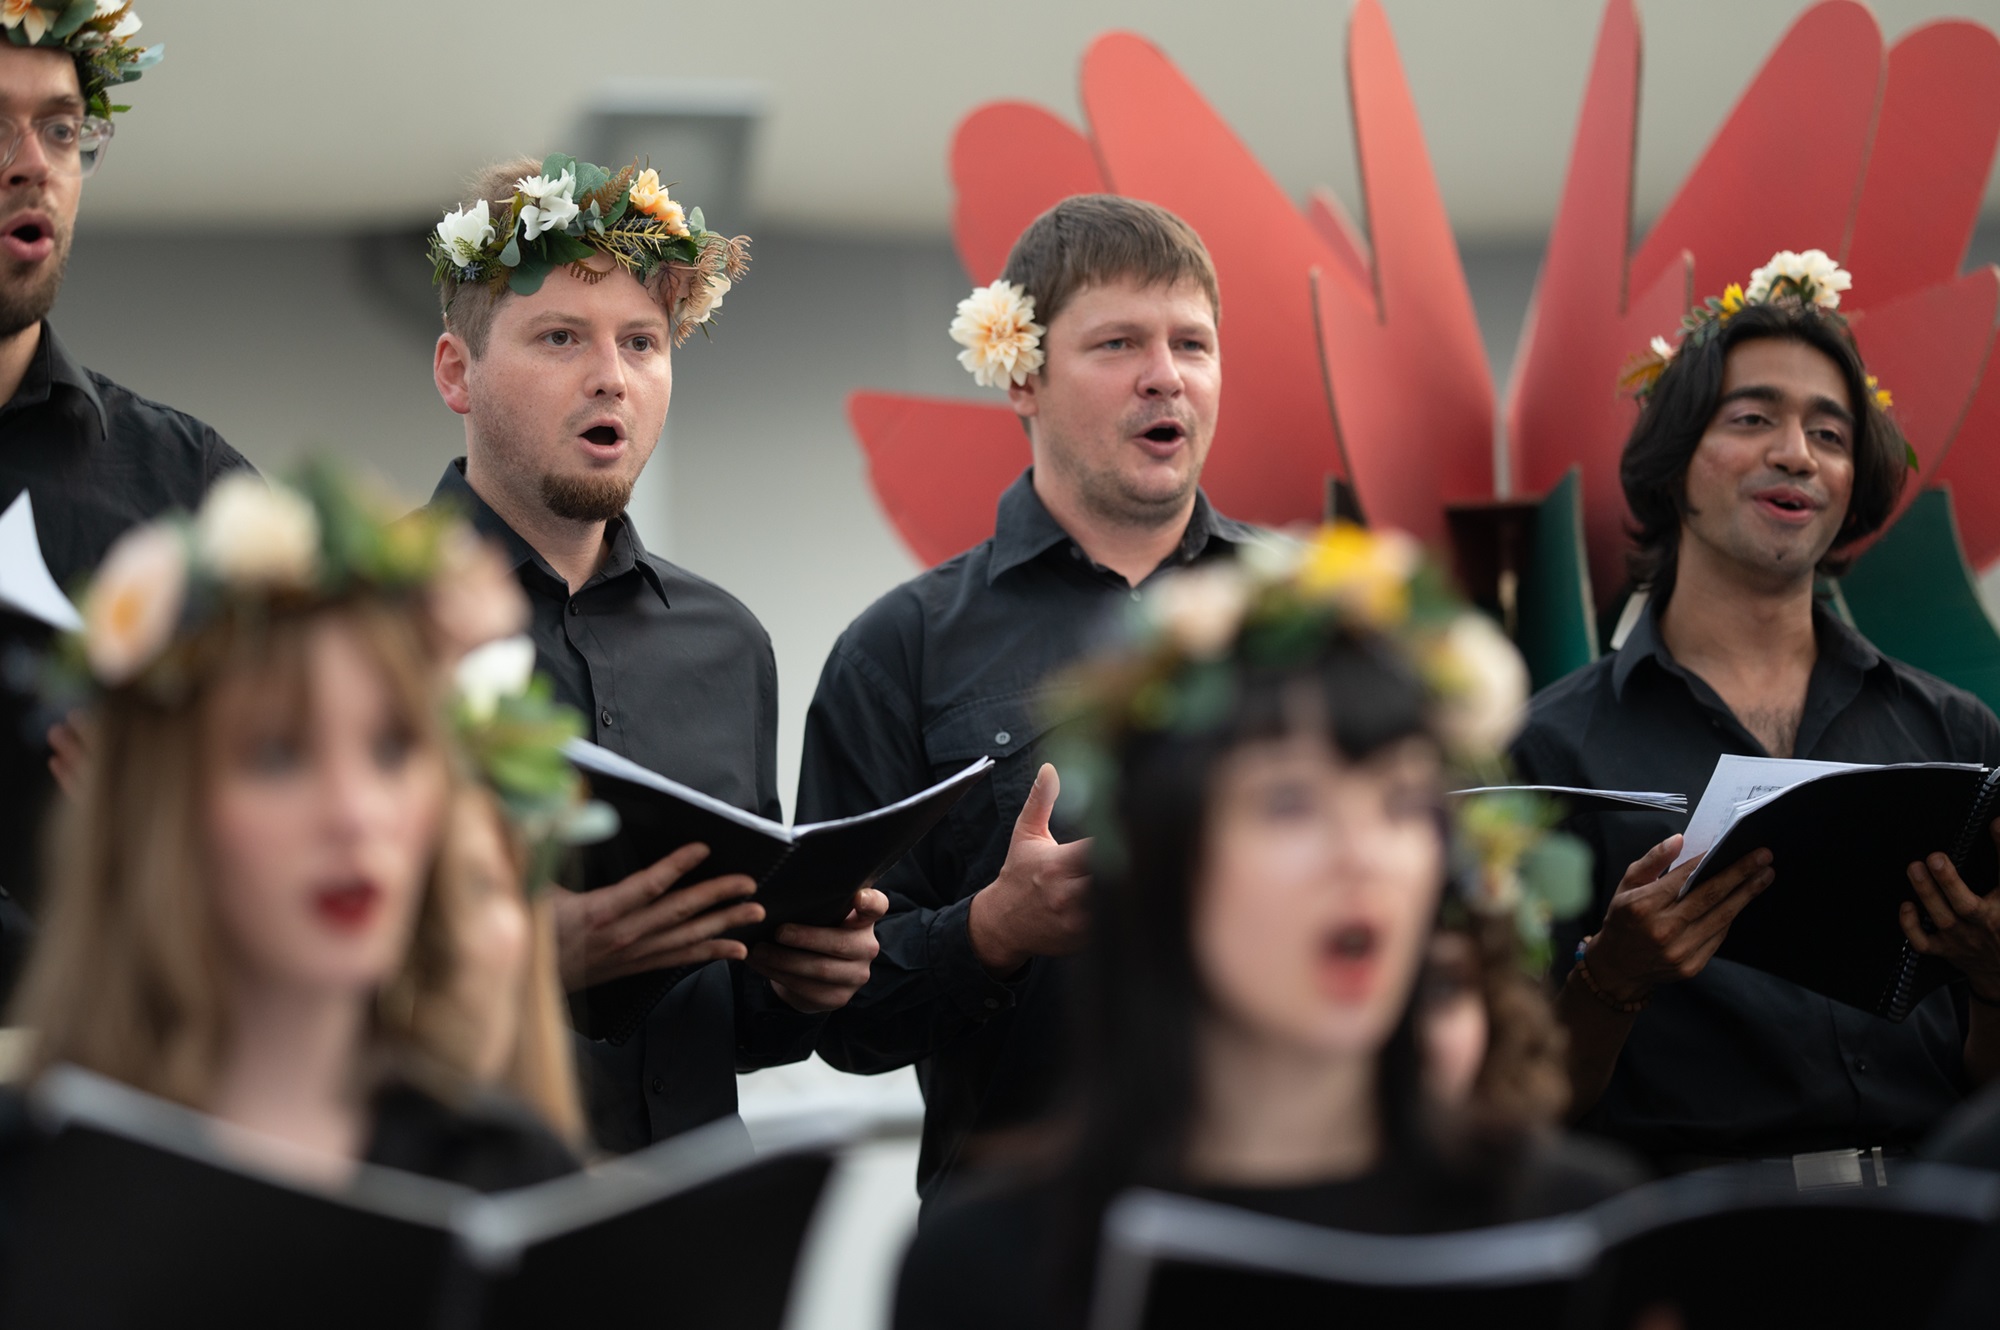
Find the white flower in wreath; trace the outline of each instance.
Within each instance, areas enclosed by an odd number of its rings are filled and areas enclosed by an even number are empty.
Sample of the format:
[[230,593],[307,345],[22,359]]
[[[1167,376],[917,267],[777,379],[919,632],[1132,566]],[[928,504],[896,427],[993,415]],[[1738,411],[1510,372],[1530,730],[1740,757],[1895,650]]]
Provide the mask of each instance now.
[[96,0],[93,18],[100,19],[116,13],[126,7],[127,0]]
[[206,498],[196,520],[196,542],[200,558],[219,580],[234,586],[309,587],[317,575],[320,544],[319,520],[309,499],[285,487],[268,484],[247,473],[235,473],[219,482]]
[[536,649],[531,638],[521,635],[490,642],[467,653],[455,668],[454,681],[459,698],[472,720],[482,723],[492,718],[502,698],[518,696],[525,692],[532,677],[536,661]]
[[446,214],[436,227],[436,234],[443,249],[460,268],[469,270],[481,260],[495,233],[487,201],[482,199],[469,209],[460,208]]
[[1663,336],[1656,335],[1651,338],[1650,345],[1651,350],[1662,362],[1670,362],[1674,357],[1677,350],[1676,346]]
[[142,23],[138,15],[129,11],[111,29],[107,37],[114,43],[119,42],[129,38],[141,29]]
[[517,182],[517,191],[529,200],[519,213],[523,240],[533,240],[545,232],[564,228],[581,213],[573,197],[575,181],[573,172],[565,170],[555,181],[541,175],[523,178]]
[[1039,343],[1045,329],[1034,321],[1034,301],[1020,285],[997,280],[958,303],[956,316],[948,329],[952,339],[966,348],[957,358],[981,386],[997,387],[1022,384],[1043,366],[1044,356]]
[[685,327],[691,328],[707,322],[722,303],[724,297],[733,285],[727,277],[717,273],[705,277],[698,275],[694,278],[690,290],[681,307],[681,319]]
[[1232,564],[1218,562],[1163,577],[1148,598],[1148,614],[1174,644],[1191,659],[1210,660],[1220,657],[1235,639],[1248,608],[1249,596],[1242,571]]
[[22,29],[26,36],[26,45],[33,46],[40,42],[50,26],[52,17],[49,11],[43,9],[33,0],[0,0],[0,27],[7,29]]
[[139,675],[168,645],[186,599],[188,564],[186,545],[179,532],[165,523],[149,523],[129,530],[114,543],[90,587],[83,610],[85,655],[93,676],[107,687],[118,687]]
[[1775,282],[1781,277],[1794,281],[1816,306],[1828,309],[1838,308],[1841,293],[1851,290],[1852,276],[1822,250],[1811,249],[1802,253],[1783,251],[1776,254],[1767,265],[1754,271],[1745,292],[1745,299],[1751,303],[1768,301]]
[[1529,693],[1529,675],[1523,658],[1513,642],[1489,619],[1475,611],[1458,615],[1445,632],[1440,643],[1442,686],[1439,726],[1446,743],[1457,752],[1485,756],[1499,753],[1520,729]]

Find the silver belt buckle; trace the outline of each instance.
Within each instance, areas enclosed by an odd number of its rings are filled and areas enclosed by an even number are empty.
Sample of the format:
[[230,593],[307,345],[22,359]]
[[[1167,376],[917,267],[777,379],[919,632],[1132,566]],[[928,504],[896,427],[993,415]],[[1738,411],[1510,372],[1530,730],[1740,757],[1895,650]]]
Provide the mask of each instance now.
[[[1795,1183],[1799,1191],[1861,1187],[1867,1185],[1887,1187],[1886,1165],[1882,1148],[1878,1146],[1869,1150],[1845,1149],[1795,1154],[1792,1158]],[[1868,1166],[1864,1175],[1864,1161]]]

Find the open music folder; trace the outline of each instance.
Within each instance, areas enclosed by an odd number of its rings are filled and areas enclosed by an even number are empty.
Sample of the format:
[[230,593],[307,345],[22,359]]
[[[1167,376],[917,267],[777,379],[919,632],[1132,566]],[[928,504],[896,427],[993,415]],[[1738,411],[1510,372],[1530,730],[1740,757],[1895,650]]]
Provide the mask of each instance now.
[[363,1163],[344,1184],[319,1187],[273,1172],[232,1142],[243,1134],[214,1120],[84,1070],[52,1069],[30,1090],[31,1111],[47,1138],[26,1152],[8,1197],[8,1240],[0,1273],[0,1325],[207,1330],[228,1325],[447,1330],[528,1326],[670,1323],[687,1327],[781,1327],[806,1232],[840,1147],[858,1135],[859,1120],[847,1116],[767,1134],[754,1154],[734,1122],[701,1129],[577,1175],[493,1196]]
[[2000,806],[2000,771],[1963,763],[1909,763],[1878,766],[1803,762],[1724,755],[1691,818],[1681,861],[1700,858],[1685,887],[1689,892],[1758,848],[1772,850],[1775,882],[1738,914],[1716,956],[1767,971],[1838,1001],[1898,1021],[1957,971],[1910,948],[1897,918],[1900,903],[1914,898],[1907,866],[1940,851],[1949,855],[1969,887],[1982,896],[1996,883],[1996,854],[1989,826]]
[[[893,804],[852,817],[792,827],[747,812],[674,781],[586,740],[573,740],[564,749],[570,760],[588,779],[593,797],[610,805],[620,817],[619,833],[583,852],[583,886],[588,890],[617,882],[690,843],[707,844],[711,854],[686,878],[684,886],[730,874],[745,874],[759,883],[755,899],[765,909],[763,922],[727,934],[750,944],[765,939],[786,922],[831,926],[847,915],[854,893],[872,884],[915,846],[994,765],[983,757],[949,778]],[[571,1007],[586,1035],[617,1041],[627,1038],[681,971],[634,975],[589,990]]]

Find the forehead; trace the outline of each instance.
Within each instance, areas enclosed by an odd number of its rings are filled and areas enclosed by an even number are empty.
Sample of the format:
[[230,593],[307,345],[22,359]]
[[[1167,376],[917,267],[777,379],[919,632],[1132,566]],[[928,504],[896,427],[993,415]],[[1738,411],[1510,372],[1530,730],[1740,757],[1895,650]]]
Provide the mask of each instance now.
[[595,282],[580,279],[563,266],[549,273],[536,293],[529,296],[511,294],[501,301],[494,317],[503,326],[520,326],[558,316],[605,326],[629,327],[650,324],[664,331],[668,315],[653,294],[626,270],[618,267]]
[[1788,338],[1759,338],[1732,347],[1726,360],[1722,390],[1725,394],[1746,387],[1768,387],[1797,399],[1827,398],[1850,407],[1847,385],[1840,368],[1832,358],[1809,344]]
[[81,100],[74,59],[58,50],[20,48],[0,39],[0,110],[32,111],[52,102]]
[[1115,322],[1147,323],[1178,327],[1193,326],[1214,330],[1215,312],[1202,285],[1191,278],[1172,283],[1147,283],[1137,276],[1124,276],[1080,287],[1065,304],[1054,322],[1078,326]]

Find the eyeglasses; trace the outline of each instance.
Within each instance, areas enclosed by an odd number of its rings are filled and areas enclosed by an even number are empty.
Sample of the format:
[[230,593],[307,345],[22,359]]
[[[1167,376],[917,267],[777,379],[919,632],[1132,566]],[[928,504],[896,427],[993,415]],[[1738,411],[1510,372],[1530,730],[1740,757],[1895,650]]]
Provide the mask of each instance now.
[[0,118],[0,171],[11,165],[30,131],[39,137],[43,155],[54,172],[88,178],[100,165],[115,128],[109,120],[95,116],[58,115],[34,121],[27,126]]

